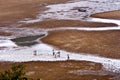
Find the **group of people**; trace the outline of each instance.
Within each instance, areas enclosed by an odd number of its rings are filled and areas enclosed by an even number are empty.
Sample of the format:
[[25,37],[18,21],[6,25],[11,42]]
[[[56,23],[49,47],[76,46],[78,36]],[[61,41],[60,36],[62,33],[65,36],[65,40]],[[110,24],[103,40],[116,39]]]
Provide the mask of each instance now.
[[55,51],[53,48],[52,53],[53,51],[53,55],[55,58],[60,57],[60,51],[56,52]]
[[[55,51],[53,48],[53,56],[56,58],[61,56],[60,51],[56,52]],[[71,59],[70,58],[69,54],[67,54],[67,60]]]
[[[61,56],[61,52],[59,51],[56,52],[53,48],[52,53],[52,55],[56,58],[60,58]],[[37,50],[34,50],[33,53],[34,56],[37,56]],[[69,54],[67,54],[67,60],[71,59],[70,58]]]

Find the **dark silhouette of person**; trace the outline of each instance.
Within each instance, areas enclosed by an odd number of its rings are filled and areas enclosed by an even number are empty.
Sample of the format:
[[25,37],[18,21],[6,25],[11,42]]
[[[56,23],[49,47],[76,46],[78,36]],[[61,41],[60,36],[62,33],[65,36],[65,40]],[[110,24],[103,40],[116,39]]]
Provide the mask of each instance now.
[[67,60],[71,59],[70,58],[69,54],[67,54]]
[[53,50],[53,56],[55,56],[55,52],[53,48],[52,52]]
[[33,51],[35,56],[37,55],[37,51],[35,50]]
[[59,58],[60,56],[60,51],[57,52],[58,56]]

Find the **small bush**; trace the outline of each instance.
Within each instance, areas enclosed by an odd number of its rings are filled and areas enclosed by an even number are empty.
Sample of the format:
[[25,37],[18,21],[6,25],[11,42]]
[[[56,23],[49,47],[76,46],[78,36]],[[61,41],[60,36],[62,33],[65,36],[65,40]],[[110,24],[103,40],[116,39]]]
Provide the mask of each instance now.
[[0,80],[30,80],[28,78],[24,77],[25,73],[24,70],[25,68],[26,67],[20,64],[18,65],[14,65],[10,68],[12,69],[7,70],[2,73],[0,73]]

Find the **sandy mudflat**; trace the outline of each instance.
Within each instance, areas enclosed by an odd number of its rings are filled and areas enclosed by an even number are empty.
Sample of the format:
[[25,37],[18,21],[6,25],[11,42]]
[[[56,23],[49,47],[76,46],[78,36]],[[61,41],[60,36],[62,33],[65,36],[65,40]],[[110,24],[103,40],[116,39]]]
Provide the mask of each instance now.
[[[85,61],[58,61],[54,62],[32,62],[20,63],[23,64],[26,66],[26,69],[25,69],[27,73],[26,72],[26,76],[30,77],[28,78],[33,78],[35,80],[38,78],[42,78],[44,80],[89,80],[87,79],[91,80],[95,79],[100,80],[107,80],[113,76],[111,75],[110,75],[107,73],[99,75],[98,73],[98,75],[94,74],[90,74],[89,72],[93,71],[97,72],[95,71],[102,71],[102,65],[98,63],[96,63]],[[6,62],[2,63],[1,61],[0,66],[0,71],[3,71],[9,68],[10,68],[10,66],[14,63],[8,63]],[[72,73],[73,71],[77,73],[77,71],[81,71],[80,70],[84,72],[83,70],[88,70],[88,75],[87,72],[85,76],[84,74],[82,75],[81,73],[81,75],[73,73]]]
[[92,13],[91,17],[101,18],[110,19],[116,19],[120,20],[120,10],[118,10],[114,11],[105,12],[93,14]]
[[64,27],[106,27],[110,26],[108,27],[113,26],[118,26],[116,24],[112,23],[107,23],[93,22],[82,21],[76,20],[52,20],[48,21],[45,21],[33,23],[29,23],[21,26],[24,27],[31,27],[44,28],[51,28]]
[[79,53],[92,54],[96,55],[101,56],[112,58],[120,58],[120,48],[119,50],[120,46],[120,33],[119,29],[118,31],[85,31],[69,30],[66,30],[62,31],[55,31],[49,32],[49,35],[42,39],[42,41],[51,45],[53,45],[61,49],[63,49],[69,51],[77,52]]
[[44,11],[45,9],[44,7],[49,4],[62,3],[69,1],[67,0],[19,0],[21,1],[17,0],[0,0],[0,24],[4,25],[6,24],[10,25],[8,24],[14,23],[15,25],[15,22],[26,18],[35,18],[38,13],[40,13],[40,11]]

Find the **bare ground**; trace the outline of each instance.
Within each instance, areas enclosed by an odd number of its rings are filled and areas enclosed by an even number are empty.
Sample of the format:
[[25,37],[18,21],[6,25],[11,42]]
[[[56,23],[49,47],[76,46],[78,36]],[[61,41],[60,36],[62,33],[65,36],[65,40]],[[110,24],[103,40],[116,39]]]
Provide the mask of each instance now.
[[101,18],[110,19],[116,19],[120,20],[120,10],[115,10],[117,11],[111,11],[99,13],[93,14],[92,13],[91,17]]
[[65,30],[63,31],[53,31],[49,32],[49,35],[43,38],[42,41],[45,43],[58,47],[58,48],[73,52],[81,53],[90,54],[101,56],[102,56],[110,58],[118,58],[119,60],[120,56],[120,31],[85,31],[69,30]]
[[[94,75],[89,74],[85,75],[79,75],[71,73],[69,72],[74,71],[81,70],[96,71],[102,71],[102,65],[98,63],[96,63],[85,61],[57,61],[55,62],[29,62],[21,63],[19,64],[24,64],[26,67],[25,72],[27,72],[26,75],[27,77],[32,78],[35,80],[37,80],[37,78],[41,78],[43,80],[91,80],[95,79],[98,80],[110,80],[108,79],[114,77],[112,76],[107,74],[105,75],[98,75],[94,74],[96,75],[92,74]],[[12,64],[14,64],[16,63],[2,62],[0,64],[0,72],[4,71],[5,70],[9,69]]]
[[49,21],[45,21],[33,23],[26,24],[21,26],[22,27],[30,27],[34,28],[32,27],[41,28],[51,28],[64,27],[103,27],[114,26],[118,26],[115,24],[111,23],[107,23],[93,22],[82,21],[76,20],[51,20]]

